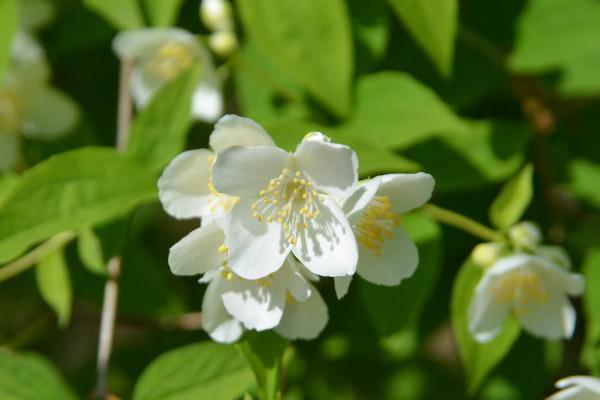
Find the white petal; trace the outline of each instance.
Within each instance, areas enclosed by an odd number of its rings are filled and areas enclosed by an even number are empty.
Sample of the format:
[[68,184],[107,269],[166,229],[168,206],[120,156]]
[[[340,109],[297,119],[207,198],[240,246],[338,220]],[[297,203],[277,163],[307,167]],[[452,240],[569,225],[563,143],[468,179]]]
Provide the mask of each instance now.
[[337,277],[334,278],[334,283],[336,295],[338,299],[342,298],[346,295],[348,291],[353,278],[353,277],[354,276],[350,275],[349,276],[345,276]]
[[314,182],[316,187],[336,197],[341,198],[347,196],[357,183],[358,173],[358,163],[356,155],[348,146],[319,140],[304,140],[297,148],[294,154],[297,168],[302,171]]
[[495,300],[492,289],[494,285],[496,277],[492,275],[485,274],[476,287],[468,312],[469,321],[468,326],[475,339],[481,343],[485,343],[491,340],[498,334],[507,315],[510,309],[510,305],[500,303]]
[[138,109],[141,108],[152,99],[155,93],[159,90],[163,83],[158,80],[154,80],[150,79],[144,74],[142,69],[136,66],[132,69],[131,76],[130,87],[133,99]]
[[287,304],[281,321],[275,329],[278,333],[287,338],[292,340],[297,339],[304,339],[309,340],[317,337],[325,327],[328,321],[328,313],[326,305],[318,291],[313,286],[312,293],[309,299],[303,302],[295,301]]
[[221,265],[224,259],[223,254],[218,251],[219,247],[224,243],[224,235],[222,230],[213,223],[201,227],[194,230],[170,248],[168,263],[173,274],[178,275],[194,275],[204,273]]
[[568,386],[576,385],[587,389],[595,394],[600,395],[600,379],[595,377],[585,376],[571,376],[560,380],[556,383],[556,387],[560,388],[564,388]]
[[273,279],[279,280],[288,292],[298,301],[306,301],[311,295],[311,287],[312,287],[302,274],[293,267],[289,261],[292,256],[288,256],[286,262],[282,268],[273,275]]
[[542,304],[531,302],[527,304],[525,312],[516,314],[523,326],[527,331],[536,336],[554,340],[571,337],[574,331],[576,318],[575,311],[565,295],[561,293],[549,293],[549,298],[547,302]]
[[211,123],[218,119],[223,114],[223,99],[220,86],[216,81],[212,82],[208,80],[201,80],[193,94],[192,99],[192,115],[197,119]]
[[225,243],[228,249],[229,265],[235,273],[246,279],[258,279],[266,276],[278,270],[283,264],[290,251],[290,246],[283,236],[280,224],[274,223],[259,222],[252,217],[251,201],[241,200],[232,211],[229,222],[225,228]]
[[235,196],[257,198],[261,189],[265,188],[270,180],[279,176],[290,160],[290,155],[279,147],[259,146],[257,147],[231,147],[218,154],[217,159],[213,167],[213,183],[219,192]]
[[30,98],[29,111],[23,126],[23,133],[29,137],[46,138],[53,138],[65,133],[73,128],[78,120],[79,116],[79,111],[77,105],[68,96],[61,92],[50,87],[43,86]]
[[260,331],[273,328],[278,324],[281,319],[285,305],[285,289],[276,281],[266,278],[261,282],[254,280],[247,280],[234,276],[227,284],[227,288],[222,295],[223,303],[228,312],[237,319],[242,322],[246,329],[254,329]]
[[557,289],[563,291],[572,296],[576,296],[580,295],[584,292],[585,284],[584,278],[581,274],[573,273],[540,257],[535,257],[533,262],[538,267],[537,271],[541,272],[548,284]]
[[380,184],[380,179],[370,179],[360,183],[344,202],[342,209],[347,216],[351,224],[357,223],[363,211],[376,194]]
[[265,131],[263,127],[251,119],[229,114],[222,117],[216,124],[210,136],[209,141],[210,146],[214,151],[218,152],[233,146],[274,146],[275,144],[269,134]]
[[357,268],[357,272],[363,279],[376,284],[388,286],[394,286],[400,284],[401,280],[412,276],[419,262],[419,256],[417,247],[402,227],[395,227],[393,237],[385,239],[382,246],[380,255],[378,256],[372,251],[359,244],[359,258]]
[[308,229],[304,229],[299,232],[298,243],[292,250],[295,256],[313,273],[322,276],[341,276],[354,274],[358,258],[358,252],[356,240],[349,223],[341,208],[331,198],[326,198],[320,206],[321,213],[310,221]]
[[590,391],[585,388],[578,386],[572,386],[561,391],[547,398],[546,400],[598,400],[598,394]]
[[435,180],[431,175],[424,173],[418,173],[414,174],[390,174],[380,176],[381,184],[377,194],[383,196],[388,196],[391,200],[393,212],[401,214],[423,205],[430,199],[435,184]]
[[18,137],[16,134],[1,132],[0,130],[0,171],[12,168],[17,164],[20,154],[20,145]]
[[224,289],[223,279],[219,278],[214,280],[209,284],[204,296],[202,307],[202,327],[211,337],[215,341],[223,343],[231,343],[236,341],[240,338],[244,331],[241,323],[228,313],[224,306],[221,296]]
[[158,181],[159,198],[166,212],[178,219],[201,217],[213,196],[209,189],[211,170],[214,154],[207,149],[200,149],[183,152],[173,159],[165,169]]
[[193,47],[199,46],[196,39],[191,33],[181,29],[175,28],[154,27],[156,28],[149,28],[123,31],[117,34],[112,44],[113,49],[118,56],[123,59],[134,59],[151,55],[154,51],[167,42],[176,42],[186,44]]

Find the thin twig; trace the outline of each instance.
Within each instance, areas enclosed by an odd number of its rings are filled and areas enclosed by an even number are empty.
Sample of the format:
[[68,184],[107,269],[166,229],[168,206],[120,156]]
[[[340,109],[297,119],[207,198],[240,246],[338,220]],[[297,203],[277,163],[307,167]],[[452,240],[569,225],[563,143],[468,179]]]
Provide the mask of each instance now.
[[[108,275],[105,285],[99,336],[97,364],[97,382],[94,397],[103,400],[109,398],[108,379],[108,370],[112,349],[115,326],[115,322],[119,288],[118,284],[121,271],[121,264],[122,260],[120,255],[116,255],[110,259],[107,268]],[[125,152],[128,143],[132,112],[131,94],[129,88],[131,72],[133,65],[131,60],[124,60],[121,64],[120,78],[116,144],[116,148],[121,152]]]
[[8,279],[20,273],[37,264],[38,261],[48,254],[55,250],[64,246],[76,237],[75,233],[68,231],[57,234],[28,253],[14,261],[1,268],[0,269],[0,282]]
[[424,211],[435,219],[441,222],[458,228],[486,241],[495,241],[500,238],[500,234],[497,232],[463,215],[431,204],[428,204],[423,207]]

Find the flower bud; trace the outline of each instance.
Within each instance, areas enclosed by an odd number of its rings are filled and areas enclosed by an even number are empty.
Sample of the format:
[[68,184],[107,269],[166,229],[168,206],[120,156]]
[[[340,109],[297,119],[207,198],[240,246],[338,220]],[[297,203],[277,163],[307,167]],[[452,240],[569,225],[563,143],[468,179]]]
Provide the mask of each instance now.
[[515,249],[520,250],[522,249],[531,250],[535,249],[541,242],[542,236],[540,229],[534,223],[528,222],[522,222],[516,225],[515,225],[509,229],[508,234],[510,240]]
[[473,250],[471,254],[471,258],[474,263],[484,268],[487,268],[493,265],[500,257],[502,249],[502,245],[498,243],[483,243],[476,246]]
[[202,0],[200,6],[200,17],[204,25],[211,30],[216,31],[223,31],[221,30],[229,31],[233,29],[232,10],[230,4],[225,0]]
[[226,57],[230,55],[236,49],[238,44],[236,36],[234,32],[230,30],[224,30],[222,31],[218,31],[210,35],[208,41],[209,46],[217,56]]

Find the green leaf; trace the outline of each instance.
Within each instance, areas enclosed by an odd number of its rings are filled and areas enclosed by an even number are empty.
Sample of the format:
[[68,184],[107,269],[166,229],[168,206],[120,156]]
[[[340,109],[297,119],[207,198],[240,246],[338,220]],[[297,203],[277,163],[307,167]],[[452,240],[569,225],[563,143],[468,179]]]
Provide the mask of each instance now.
[[571,181],[570,186],[571,190],[579,197],[600,208],[600,193],[597,188],[600,187],[600,165],[582,159],[571,161],[570,168]]
[[470,130],[468,126],[450,110],[434,92],[407,74],[398,72],[383,72],[363,77],[358,84],[356,109],[350,120],[339,128],[347,135],[359,138],[376,146],[401,149],[439,134],[453,135],[459,138]]
[[141,0],[151,24],[152,26],[170,26],[175,24],[183,0]]
[[520,172],[506,183],[499,194],[494,200],[490,209],[490,219],[496,227],[502,229],[507,228],[518,222],[527,208],[531,201],[533,196],[533,176],[534,168],[532,164],[527,164]]
[[11,172],[6,172],[0,175],[0,208],[4,201],[9,194],[13,187],[15,187],[20,177],[16,174]]
[[2,83],[4,79],[4,74],[10,62],[11,48],[12,40],[17,27],[17,4],[16,0],[0,0],[0,14],[1,18],[0,29],[0,83]]
[[43,257],[39,262],[36,268],[36,280],[38,288],[43,298],[46,302],[57,314],[59,326],[64,327],[68,324],[71,315],[72,289],[67,264],[63,252],[63,248],[60,248]]
[[104,18],[118,30],[132,29],[141,28],[145,25],[141,9],[137,0],[84,0],[84,4],[90,9]]
[[471,129],[468,133],[459,135],[449,135],[425,142],[410,149],[406,155],[423,165],[425,170],[432,174],[436,179],[436,191],[463,190],[469,188],[481,187],[492,182],[499,182],[516,173],[525,160],[525,153],[531,136],[526,125],[507,121],[477,121],[469,124]]
[[[419,265],[413,276],[402,281],[399,286],[392,287],[376,286],[360,279],[360,282],[353,282],[352,284],[359,284],[360,292],[363,301],[376,328],[381,335],[387,336],[395,333],[410,323],[417,321],[424,306],[436,283],[439,275],[441,264],[441,232],[437,223],[421,214],[410,214],[403,217],[402,221],[410,236],[418,246],[420,258]],[[410,308],[408,308],[401,313],[394,307],[389,307],[390,304],[410,304]]]
[[329,0],[325,2],[318,0],[305,0],[301,1],[289,0],[238,0],[237,4],[245,31],[272,61],[280,65],[295,80],[304,86],[308,92],[339,116],[343,116],[348,113],[350,106],[351,83],[353,71],[353,54],[351,33],[345,3],[341,0]]
[[529,73],[547,72],[553,70],[560,70],[564,72],[561,88],[570,94],[587,94],[600,91],[600,78],[596,72],[600,66],[600,41],[596,39],[600,36],[600,3],[595,0],[531,0],[520,17],[518,24],[516,43],[509,60],[511,68],[518,72]]
[[481,344],[474,340],[468,328],[468,311],[475,288],[482,275],[482,269],[468,261],[460,269],[453,286],[451,304],[451,313],[452,323],[459,350],[466,372],[469,394],[475,393],[486,377],[505,357],[520,334],[520,328],[518,323],[513,317],[509,317],[505,322],[499,334],[491,341],[485,344]]
[[76,400],[77,398],[70,388],[68,387],[59,373],[47,360],[40,356],[32,353],[24,354],[11,353],[7,351],[0,349],[0,398],[8,400]]
[[410,33],[431,59],[443,76],[450,76],[452,69],[454,46],[458,23],[458,0],[390,0],[392,6]]
[[586,332],[585,343],[582,355],[583,360],[588,367],[593,371],[595,376],[600,370],[600,247],[594,247],[585,256],[582,272],[585,278],[586,286],[583,299],[583,303],[586,319]]
[[77,244],[78,244],[78,251],[80,259],[84,266],[92,273],[103,276],[106,275],[106,270],[101,243],[91,227],[85,225],[79,232]]
[[197,86],[200,70],[196,68],[191,68],[176,79],[163,87],[152,100],[137,116],[131,129],[131,134],[128,151],[133,157],[149,167],[153,171],[159,171],[176,155],[184,148],[186,135],[191,122],[191,100],[194,90]]
[[350,16],[355,44],[355,62],[357,75],[364,71],[370,71],[385,54],[389,42],[391,17],[390,19],[386,0],[371,0],[367,2],[360,0],[348,0],[347,3]]
[[236,346],[241,352],[253,371],[257,382],[261,400],[280,400],[281,396],[281,372],[284,353],[288,342],[272,331],[256,332],[248,331],[240,342]]
[[187,345],[165,353],[156,359],[144,370],[135,387],[133,400],[184,400],[207,399],[232,400],[241,396],[253,382],[252,373],[238,353],[233,347],[209,342]]
[[154,199],[156,195],[155,176],[137,163],[109,148],[89,147],[62,153],[36,165],[25,173],[6,198],[0,210],[0,262],[4,262],[19,255],[30,246],[56,233],[68,230],[78,230],[84,226],[107,221],[123,215],[141,202]]

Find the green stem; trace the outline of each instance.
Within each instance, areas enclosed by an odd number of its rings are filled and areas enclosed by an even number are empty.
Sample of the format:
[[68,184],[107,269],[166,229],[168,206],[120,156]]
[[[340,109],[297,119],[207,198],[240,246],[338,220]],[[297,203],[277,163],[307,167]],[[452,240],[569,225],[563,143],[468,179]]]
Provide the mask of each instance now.
[[67,231],[58,234],[49,239],[25,255],[10,263],[0,269],[0,282],[8,279],[22,272],[35,265],[42,258],[56,249],[64,246],[77,236],[74,232]]
[[441,222],[458,228],[486,241],[495,241],[500,238],[500,234],[492,229],[485,226],[472,219],[458,213],[431,204],[427,204],[423,208],[424,211],[435,219]]

